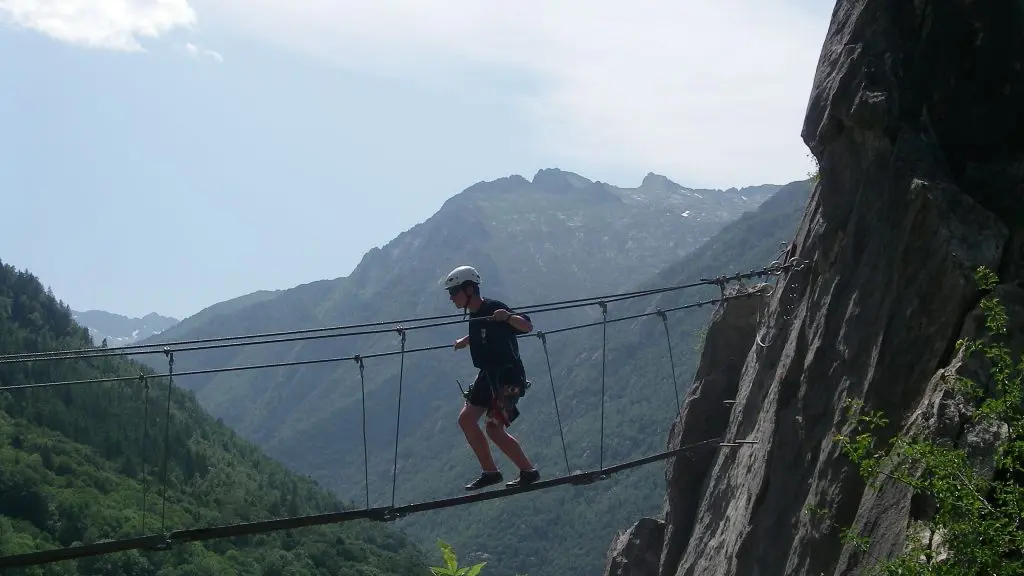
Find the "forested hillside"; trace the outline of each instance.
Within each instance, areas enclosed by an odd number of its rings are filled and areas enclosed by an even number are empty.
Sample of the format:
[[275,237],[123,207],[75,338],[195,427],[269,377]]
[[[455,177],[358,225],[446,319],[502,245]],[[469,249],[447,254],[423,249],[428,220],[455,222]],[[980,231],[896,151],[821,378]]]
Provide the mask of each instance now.
[[[807,180],[785,186],[756,210],[724,220],[723,199],[706,190],[697,194],[715,203],[719,221],[681,260],[664,249],[674,237],[675,229],[634,215],[631,230],[615,210],[627,204],[587,203],[593,187],[520,191],[517,215],[500,218],[496,208],[513,192],[472,189],[433,218],[368,255],[350,278],[306,284],[200,325],[185,336],[206,337],[454,312],[436,281],[445,270],[464,261],[479,265],[485,275],[484,295],[498,296],[514,306],[668,284],[765,266],[776,257],[780,241],[790,240],[809,192]],[[438,535],[456,545],[461,555],[486,554],[492,561],[487,570],[495,576],[523,573],[570,576],[598,571],[610,534],[638,514],[656,512],[661,499],[660,468],[656,465],[589,487],[567,487],[418,516],[401,521],[428,547]],[[212,377],[182,378],[183,385],[196,388],[214,410],[292,467],[309,473],[347,498],[363,498],[360,372],[353,362],[223,373]],[[468,356],[446,350],[366,359],[365,381],[371,505],[390,504],[400,370],[402,397],[395,498],[397,504],[457,495],[479,470],[454,420],[461,403],[456,377],[465,385],[474,374]],[[608,326],[605,463],[660,451],[675,410],[666,343],[658,317]],[[597,465],[600,414],[601,326],[549,336],[552,366],[571,467],[579,470]],[[176,362],[184,368],[209,368],[328,358],[398,349],[400,341],[396,333],[182,353]],[[532,336],[522,341],[523,356],[535,386],[522,403],[524,414],[513,429],[548,478],[565,473],[565,466],[542,346]],[[699,331],[711,310],[707,307],[669,315],[681,395],[688,382],[699,347]],[[601,318],[596,306],[534,316],[537,329],[546,331]],[[449,344],[466,330],[464,324],[408,332],[407,348]],[[664,307],[715,296],[717,288],[667,294],[657,300]],[[645,310],[653,298],[610,304],[609,319]],[[553,195],[562,212],[545,212],[552,204],[529,206],[525,200]],[[665,202],[699,202],[678,186]],[[661,182],[650,177],[646,194],[635,192],[650,203]],[[587,239],[599,233],[609,238],[589,245]],[[501,456],[498,461],[509,474],[515,473]],[[746,192],[719,193],[726,198]],[[653,208],[667,212],[668,203]]]
[[[123,382],[0,390],[0,556],[169,530],[339,510],[342,504],[311,481],[287,470],[200,409],[193,395],[176,387],[171,388],[169,425],[167,429],[168,383],[165,377],[136,378],[140,373],[153,375],[150,369],[115,358],[0,364],[0,385],[4,388],[35,383],[115,377],[132,378]],[[426,560],[415,546],[393,529],[366,521],[185,545],[168,552],[128,552],[5,572],[29,574],[181,575],[222,574],[427,575]],[[88,332],[73,321],[69,310],[31,274],[0,261],[0,355],[91,347]],[[166,473],[168,489],[164,508],[162,485]]]

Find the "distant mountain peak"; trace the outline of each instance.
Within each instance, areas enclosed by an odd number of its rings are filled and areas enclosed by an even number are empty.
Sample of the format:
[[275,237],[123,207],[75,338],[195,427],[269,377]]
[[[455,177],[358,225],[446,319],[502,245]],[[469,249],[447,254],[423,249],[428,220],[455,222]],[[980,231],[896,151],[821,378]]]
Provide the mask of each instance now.
[[479,193],[492,194],[496,192],[500,193],[514,191],[525,185],[529,185],[529,181],[521,175],[515,174],[510,175],[490,180],[481,180],[470,186],[452,198],[453,199],[462,196],[472,196]]
[[97,346],[105,340],[110,347],[126,345],[162,332],[167,329],[179,323],[178,319],[151,312],[140,318],[133,318],[120,314],[99,310],[89,310],[85,311],[72,311],[72,317],[80,325],[88,329],[90,334]]
[[539,170],[534,176],[532,180],[533,185],[546,191],[555,192],[562,192],[577,189],[581,189],[591,185],[592,181],[578,174],[556,168],[545,168]]
[[653,172],[648,172],[644,178],[640,186],[642,188],[654,188],[662,190],[673,190],[688,189],[685,188],[663,175],[657,174]]

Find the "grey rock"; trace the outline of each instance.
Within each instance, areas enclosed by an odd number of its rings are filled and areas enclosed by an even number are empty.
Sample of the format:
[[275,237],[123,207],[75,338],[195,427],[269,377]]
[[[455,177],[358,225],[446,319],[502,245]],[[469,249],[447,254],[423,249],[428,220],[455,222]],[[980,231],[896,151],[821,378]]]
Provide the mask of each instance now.
[[[918,405],[914,407],[901,431],[907,435],[927,437],[942,443],[952,442],[967,449],[967,455],[973,466],[984,477],[991,479],[994,468],[994,446],[997,440],[1006,433],[1005,428],[990,423],[966,424],[974,409],[969,402],[956,392],[955,377],[966,377],[989,391],[993,387],[989,373],[989,363],[979,352],[967,358],[961,350],[952,359],[949,365],[938,371],[928,382]],[[929,519],[935,509],[929,498],[913,497],[905,485],[890,480],[881,483],[877,490],[866,489],[854,523],[859,532],[873,534],[873,542],[866,555],[861,555],[850,547],[845,548],[840,560],[849,570],[835,573],[856,573],[873,557],[887,557],[901,550],[905,544],[913,521]],[[1011,285],[1001,285],[992,292],[1006,309],[1010,330],[1001,340],[1015,355],[1024,352],[1024,290]],[[977,338],[984,342],[992,342],[994,337],[985,330],[983,312],[977,304],[967,315],[958,338]],[[933,546],[938,546],[937,536],[924,531],[917,536],[933,540]]]
[[665,525],[662,521],[650,518],[642,518],[637,522],[626,532],[616,537],[611,549],[605,568],[605,573],[611,576],[658,576],[659,561]]
[[[845,401],[863,401],[865,410],[881,410],[890,420],[882,439],[900,430],[926,433],[964,445],[983,471],[991,460],[990,446],[1001,431],[963,426],[972,409],[949,386],[952,375],[984,376],[984,362],[977,358],[960,358],[954,347],[957,338],[980,330],[974,270],[982,264],[998,271],[1004,285],[997,291],[1011,309],[1011,340],[1024,331],[1024,314],[1016,313],[1024,280],[1024,81],[1019,62],[1024,59],[1024,7],[1021,2],[842,0],[836,5],[819,62],[801,134],[819,161],[820,176],[789,252],[809,265],[783,275],[771,297],[762,347],[740,329],[727,343],[707,341],[698,376],[735,365],[722,357],[739,349],[745,356],[739,381],[697,382],[673,435],[701,425],[731,438],[757,438],[758,444],[716,449],[697,463],[680,457],[669,463],[666,523],[660,576],[859,574],[877,558],[899,553],[915,530],[913,520],[928,517],[930,504],[897,484],[867,487],[834,440],[835,434],[849,432]],[[702,404],[704,397],[730,395],[734,386],[737,403],[727,419]],[[839,529],[852,526],[872,542],[869,555],[842,541]],[[710,329],[725,331],[742,321],[721,313]]]
[[[769,285],[762,285],[756,290],[748,291],[752,298],[738,298],[724,301],[714,312],[706,335],[700,363],[680,416],[670,428],[668,450],[675,450],[684,447],[694,447],[672,461],[666,472],[667,485],[673,488],[667,493],[665,546],[661,560],[662,565],[673,565],[678,561],[691,537],[695,513],[700,503],[699,497],[714,459],[718,443],[726,439],[729,416],[747,356],[757,330],[757,310],[766,304],[768,291],[760,289]],[[735,296],[739,291],[729,290],[726,295]]]

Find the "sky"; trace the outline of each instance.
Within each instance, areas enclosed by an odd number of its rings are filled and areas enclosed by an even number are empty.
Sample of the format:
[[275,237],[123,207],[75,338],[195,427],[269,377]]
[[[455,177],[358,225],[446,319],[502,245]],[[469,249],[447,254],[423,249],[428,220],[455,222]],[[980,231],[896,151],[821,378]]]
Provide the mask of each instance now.
[[154,312],[183,319],[212,304],[258,290],[283,288],[348,274],[367,251],[432,216],[448,198],[477,182],[556,167],[620,186],[636,186],[651,171],[689,187],[727,188],[804,179],[813,166],[799,131],[834,2],[823,0],[575,0],[502,3],[439,0],[429,3],[334,0],[0,0],[0,212],[0,260],[31,272],[75,310],[99,309],[135,317]]

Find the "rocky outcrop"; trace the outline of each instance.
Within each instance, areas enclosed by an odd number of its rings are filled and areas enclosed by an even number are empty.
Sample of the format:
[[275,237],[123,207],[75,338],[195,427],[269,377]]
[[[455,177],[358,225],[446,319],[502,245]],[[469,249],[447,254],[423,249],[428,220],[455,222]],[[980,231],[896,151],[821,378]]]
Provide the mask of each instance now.
[[[997,270],[1004,283],[997,292],[1018,303],[1024,282],[1024,41],[1024,4],[1017,2],[839,0],[823,46],[802,133],[820,165],[820,177],[789,253],[809,264],[782,276],[767,309],[767,340],[758,345],[752,337],[707,343],[701,373],[731,354],[745,359],[735,385],[737,402],[726,420],[698,404],[713,386],[691,394],[672,435],[696,426],[723,427],[722,437],[758,439],[757,444],[718,449],[698,464],[681,457],[671,464],[659,576],[859,574],[873,559],[902,551],[911,519],[927,514],[927,507],[897,485],[870,492],[832,438],[848,430],[844,401],[860,400],[867,410],[882,410],[892,424],[882,434],[921,429],[971,446],[979,463],[985,460],[984,446],[998,430],[962,430],[964,406],[956,406],[943,383],[948,372],[978,369],[954,356],[954,342],[977,327],[977,290],[972,275],[979,264]],[[854,526],[873,543],[870,554],[859,554],[841,540],[837,526]],[[731,380],[722,379],[717,396],[729,396]],[[809,507],[828,510],[827,518],[807,513]]]
[[[696,446],[674,461],[667,471],[668,485],[674,488],[668,492],[669,513],[665,521],[643,517],[626,532],[616,537],[609,552],[605,572],[609,576],[657,576],[663,560],[674,563],[682,553],[679,543],[688,540],[700,490],[714,459],[714,448],[726,432],[730,412],[741,374],[745,357],[733,343],[753,341],[758,329],[759,310],[763,310],[773,290],[769,284],[759,284],[753,287],[733,285],[727,287],[723,295],[731,298],[723,301],[713,314],[706,335],[699,367],[687,394],[680,418],[671,425],[668,449],[674,450],[687,446]],[[662,551],[665,542],[672,543]]]
[[[991,479],[995,467],[994,446],[996,439],[1005,432],[994,424],[966,422],[974,408],[959,395],[953,393],[952,376],[967,377],[992,393],[989,361],[979,354],[966,358],[959,352],[946,367],[936,372],[927,384],[920,401],[910,414],[902,431],[907,434],[928,436],[936,440],[947,440],[965,450],[973,466],[984,476]],[[851,547],[845,547],[838,564],[848,569],[842,573],[858,573],[861,564],[875,557],[885,557],[899,548],[907,538],[909,521],[929,517],[933,511],[930,501],[913,498],[907,486],[896,482],[883,482],[877,491],[865,491],[852,527],[861,533],[874,534],[866,555],[862,555]],[[1006,310],[1010,331],[1001,340],[1015,356],[1024,353],[1024,289],[1011,285],[1002,285],[993,292]],[[977,304],[965,318],[959,338],[978,338],[985,342],[991,339],[984,328],[984,313]],[[937,548],[939,543],[934,541],[932,548]]]
[[[763,309],[771,292],[769,284],[763,284],[750,291],[752,297],[727,300],[712,314],[699,365],[679,418],[671,425],[667,449],[673,450],[686,446],[700,446],[671,461],[666,473],[667,485],[673,488],[667,492],[666,528],[664,562],[672,566],[681,556],[692,531],[701,491],[706,482],[716,454],[714,448],[718,442],[706,445],[698,444],[714,438],[726,440],[729,418],[742,373],[749,343],[753,342],[758,329],[758,310]],[[741,291],[729,286],[725,296],[737,295]]]
[[605,573],[611,576],[657,576],[665,525],[663,521],[651,518],[643,518],[630,528],[627,532],[616,537],[611,548],[608,560],[605,567]]

